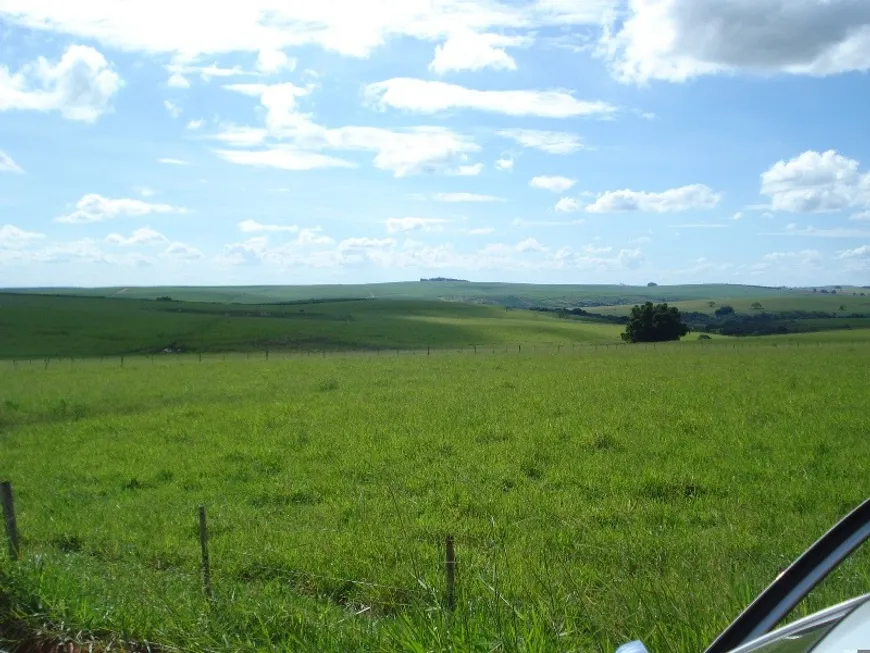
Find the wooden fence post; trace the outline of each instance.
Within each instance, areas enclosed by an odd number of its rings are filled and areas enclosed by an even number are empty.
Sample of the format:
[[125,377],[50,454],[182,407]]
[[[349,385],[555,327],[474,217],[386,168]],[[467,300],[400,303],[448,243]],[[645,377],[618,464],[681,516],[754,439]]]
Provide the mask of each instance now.
[[206,515],[206,510],[204,506],[199,506],[199,520],[203,578],[205,595],[209,599],[213,599],[213,593],[212,589],[208,548],[208,539]]
[[18,537],[11,483],[5,480],[0,486],[0,502],[2,502],[6,534],[8,541],[10,559],[14,561],[19,560],[19,550]]
[[455,569],[456,565],[454,545],[454,539],[452,535],[446,536],[446,558],[445,562],[446,582],[446,603],[449,610],[454,610],[455,604]]
[[427,346],[427,355],[430,355],[431,351],[430,353],[430,346]]
[[125,367],[124,366],[124,356],[121,356],[120,365],[121,368]]

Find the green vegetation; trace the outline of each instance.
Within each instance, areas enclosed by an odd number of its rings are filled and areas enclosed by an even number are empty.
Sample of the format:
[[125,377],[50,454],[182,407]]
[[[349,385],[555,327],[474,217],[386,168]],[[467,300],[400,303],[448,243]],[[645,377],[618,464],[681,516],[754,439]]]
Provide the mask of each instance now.
[[[0,560],[0,616],[32,632],[155,642],[171,650],[402,651],[607,651],[635,635],[658,651],[697,652],[785,566],[832,523],[866,497],[866,460],[870,452],[865,394],[870,348],[867,330],[752,340],[584,347],[502,353],[366,353],[260,358],[179,356],[54,364],[3,363],[0,380],[0,468],[15,486],[24,558],[18,564]],[[867,590],[867,556],[839,572],[806,609]],[[196,509],[202,503],[209,508],[215,601],[202,596]],[[456,535],[458,604],[452,616],[444,607],[443,545],[445,534]],[[583,324],[534,314],[572,329]],[[843,341],[818,345],[809,336]]]
[[402,349],[469,347],[476,344],[559,343],[617,340],[620,328],[607,323],[558,320],[555,315],[526,311],[507,311],[500,307],[429,301],[391,300],[355,300],[269,305],[229,305],[172,301],[156,301],[8,294],[0,295],[0,358],[34,358],[54,356],[93,356],[169,352],[192,352]]
[[643,343],[677,341],[689,332],[687,325],[683,323],[678,310],[665,304],[654,305],[651,301],[644,304],[636,306],[632,309],[625,331],[621,336],[622,340],[632,343]]
[[[458,281],[416,281],[361,285],[198,287],[154,287],[150,288],[122,287],[87,289],[74,288],[60,289],[24,289],[16,292],[144,299],[167,297],[177,301],[261,304],[294,301],[353,299],[441,300],[494,304],[520,308],[537,306],[558,307],[578,307],[617,304],[629,306],[647,301],[667,302],[729,298],[747,298],[750,302],[771,296],[787,294],[796,298],[826,296],[766,287],[725,284],[707,284],[668,286],[582,285],[491,283]],[[847,289],[842,292],[847,294],[853,289]]]

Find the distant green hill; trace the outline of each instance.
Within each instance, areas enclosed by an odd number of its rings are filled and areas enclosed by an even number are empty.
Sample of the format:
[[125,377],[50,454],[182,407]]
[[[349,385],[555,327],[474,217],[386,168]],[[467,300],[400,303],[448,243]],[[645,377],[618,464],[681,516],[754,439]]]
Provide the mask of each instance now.
[[377,284],[345,285],[210,287],[117,287],[88,289],[74,288],[40,288],[9,291],[36,294],[74,295],[139,299],[154,299],[161,296],[168,296],[180,301],[259,304],[320,299],[343,299],[348,298],[373,299],[436,300],[495,304],[514,307],[524,307],[544,305],[553,307],[621,305],[647,301],[666,301],[717,300],[723,298],[764,298],[774,295],[793,294],[799,296],[807,293],[766,287],[728,284],[703,284],[670,286],[566,285],[466,282],[458,281],[415,281]]
[[88,297],[11,294],[0,294],[0,358],[110,355],[155,353],[165,350],[195,352],[289,350],[416,349],[519,343],[559,343],[616,340],[621,329],[614,325],[561,319],[552,314],[507,310],[501,307],[418,300],[354,300],[270,305],[226,304]]

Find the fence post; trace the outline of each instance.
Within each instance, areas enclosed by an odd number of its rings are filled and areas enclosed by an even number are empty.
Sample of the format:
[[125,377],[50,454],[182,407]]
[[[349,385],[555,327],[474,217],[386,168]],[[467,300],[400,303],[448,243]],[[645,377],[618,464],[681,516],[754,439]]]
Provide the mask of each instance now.
[[427,346],[427,355],[430,355],[430,346]]
[[474,353],[477,354],[477,349],[476,345],[472,346],[474,347]]
[[206,510],[204,506],[199,506],[199,520],[203,578],[205,595],[209,599],[213,599],[213,594],[211,580],[208,547],[208,539],[206,515]]
[[452,611],[455,606],[455,569],[456,565],[454,545],[454,539],[452,535],[446,536],[446,558],[445,562],[446,582],[446,601],[448,609]]
[[50,359],[48,358],[46,358],[44,362],[45,362],[45,368],[43,368],[47,370],[49,366],[49,363]]
[[19,550],[18,537],[11,482],[5,480],[0,486],[0,502],[2,502],[6,534],[8,541],[10,559],[16,562],[19,558]]
[[121,356],[120,365],[121,368],[123,368],[124,364],[124,356]]
[[521,344],[519,344],[518,347],[518,353],[521,353]]

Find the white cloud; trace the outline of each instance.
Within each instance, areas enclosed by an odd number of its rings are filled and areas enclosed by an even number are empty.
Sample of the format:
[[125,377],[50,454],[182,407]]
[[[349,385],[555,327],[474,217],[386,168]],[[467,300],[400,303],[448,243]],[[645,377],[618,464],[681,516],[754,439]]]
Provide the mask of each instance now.
[[428,218],[406,217],[404,218],[390,218],[385,221],[387,232],[392,234],[418,230],[427,231],[440,231],[444,225],[450,222],[449,220],[437,218]]
[[195,119],[189,121],[185,127],[189,130],[198,130],[204,126],[205,122],[203,119]]
[[500,136],[511,139],[524,147],[536,149],[552,154],[570,154],[576,152],[584,147],[579,137],[575,134],[563,132],[527,129],[506,129],[498,132]]
[[512,221],[512,225],[516,227],[526,228],[527,227],[548,227],[571,226],[582,224],[586,221],[584,219],[566,220],[526,220],[518,218]]
[[158,161],[160,163],[170,165],[184,166],[191,165],[188,161],[175,158],[163,157],[165,158],[159,158]]
[[139,193],[143,197],[150,197],[155,195],[157,191],[155,191],[149,187],[145,186],[140,186],[138,187],[134,187],[134,190]]
[[397,241],[392,238],[380,239],[361,237],[343,239],[338,245],[339,251],[344,252],[354,250],[376,249],[383,248],[392,247],[396,245]]
[[112,245],[121,246],[148,245],[155,245],[167,243],[168,239],[164,235],[157,231],[148,227],[144,227],[136,230],[128,237],[115,233],[110,234],[105,238],[105,242]]
[[0,65],[0,111],[11,110],[58,111],[66,119],[93,123],[104,113],[110,110],[110,100],[123,85],[121,78],[113,70],[100,52],[89,46],[72,45],[68,47],[58,62],[53,63],[42,57],[21,67],[17,72],[13,73],[4,65]]
[[568,190],[576,184],[576,180],[560,176],[536,176],[530,180],[529,185],[534,188],[560,193]]
[[812,226],[801,228],[794,224],[788,224],[785,231],[764,233],[760,235],[783,236],[797,236],[827,238],[861,238],[870,237],[870,230],[866,229],[833,228],[819,229]]
[[297,63],[296,59],[287,56],[284,52],[279,49],[261,49],[257,57],[256,66],[259,71],[265,74],[273,74],[284,71],[291,72],[296,68]]
[[453,169],[446,170],[445,174],[453,176],[476,176],[480,174],[484,167],[484,163],[475,163],[477,164],[460,165]]
[[772,210],[792,212],[832,212],[856,207],[861,208],[870,206],[870,173],[860,173],[859,162],[845,157],[832,150],[821,153],[810,150],[788,161],[780,160],[762,175],[761,193],[770,197]]
[[198,75],[202,81],[207,83],[213,78],[224,78],[244,76],[260,76],[258,72],[244,70],[239,66],[234,66],[230,68],[221,67],[217,62],[207,65],[198,65],[183,61],[177,61],[165,67],[170,76],[166,85],[176,88],[188,88],[190,85],[188,77]]
[[179,214],[188,213],[187,209],[166,204],[154,204],[135,199],[120,198],[116,199],[106,198],[96,194],[86,194],[76,204],[75,212],[56,218],[54,222],[73,224],[80,224],[106,221],[118,217],[138,217],[151,214],[166,214],[170,213]]
[[168,113],[174,118],[178,118],[181,114],[182,110],[179,106],[172,102],[168,100],[164,100],[163,104]]
[[866,245],[851,249],[838,252],[838,257],[842,259],[862,258],[860,259],[870,258],[870,245]]
[[177,72],[172,72],[167,80],[167,84],[170,88],[183,89],[189,88],[190,84],[186,77],[184,77],[181,73]]
[[556,212],[566,213],[579,211],[581,207],[577,199],[565,197],[560,199],[557,203],[555,207]]
[[22,168],[7,154],[0,149],[0,172],[7,172],[19,174],[23,174],[24,172]]
[[290,232],[294,233],[299,231],[299,227],[295,225],[283,225],[263,224],[251,219],[248,219],[238,223],[238,227],[242,232],[249,233],[278,232]]
[[774,252],[767,254],[762,257],[762,261],[773,262],[777,262],[788,261],[797,259],[806,263],[815,263],[822,259],[822,255],[820,251],[816,250],[803,250],[795,252]]
[[861,212],[851,215],[849,219],[852,221],[870,221],[870,210],[865,211]]
[[252,147],[261,144],[266,138],[268,134],[267,129],[254,127],[242,126],[228,123],[221,126],[221,131],[214,134],[210,137],[221,141],[232,147]]
[[483,33],[522,29],[531,33],[538,28],[596,24],[609,4],[608,0],[540,0],[534,3],[462,2],[433,2],[429,0],[383,0],[375,4],[344,0],[315,3],[250,0],[212,11],[201,2],[178,2],[155,6],[153,0],[129,0],[123,3],[103,2],[77,3],[73,11],[63,0],[4,0],[0,8],[0,17],[9,24],[97,41],[108,47],[128,51],[173,56],[188,62],[206,57],[234,53],[260,53],[313,45],[347,56],[366,57],[392,38],[406,37],[439,43],[455,33],[467,30]]
[[715,229],[728,228],[730,225],[723,223],[686,223],[684,224],[679,224],[671,225],[672,228],[695,229]]
[[734,214],[733,215],[731,219],[735,221],[738,221],[744,218],[744,211],[739,211]]
[[203,258],[203,253],[198,249],[184,243],[178,242],[173,242],[162,252],[161,256],[165,258],[184,260],[193,260]]
[[584,209],[588,212],[598,213],[615,212],[629,212],[634,211],[656,213],[678,212],[695,209],[709,209],[715,207],[720,201],[723,196],[702,184],[694,184],[659,192],[634,191],[627,189],[603,193],[592,203]]
[[35,241],[46,238],[44,234],[36,232],[29,232],[9,224],[0,225],[0,249],[16,249]]
[[509,171],[513,169],[515,162],[513,158],[509,157],[502,157],[497,160],[495,164],[496,169],[502,171]]
[[469,235],[477,236],[488,235],[494,233],[495,229],[491,227],[481,227],[477,228],[472,228],[463,232]]
[[610,61],[615,76],[622,81],[644,83],[653,79],[680,82],[699,76],[744,71],[762,74],[782,73],[819,76],[870,70],[870,8],[864,0],[756,0],[746,2],[681,0],[630,0],[626,17],[613,13],[613,23],[606,28],[600,43],[599,53]]
[[296,171],[341,167],[354,167],[352,163],[338,158],[313,152],[297,149],[290,146],[275,146],[270,148],[259,150],[212,150],[216,155],[225,160],[236,164],[275,168]]
[[408,78],[394,78],[380,82],[367,85],[364,90],[365,97],[371,104],[379,108],[390,108],[423,113],[432,113],[454,109],[470,109],[498,113],[513,116],[533,116],[551,118],[564,118],[582,116],[611,116],[617,111],[616,107],[603,101],[579,101],[566,91],[541,91],[533,90],[481,91],[443,82]]
[[489,195],[464,192],[456,192],[452,193],[438,193],[433,196],[434,201],[453,203],[459,203],[470,202],[474,203],[487,202],[503,202],[505,198]]
[[470,30],[458,30],[449,36],[445,43],[436,47],[434,58],[429,65],[429,70],[439,74],[455,71],[475,71],[487,68],[499,70],[516,70],[516,63],[504,48],[529,45],[529,38],[487,33],[480,33]]

